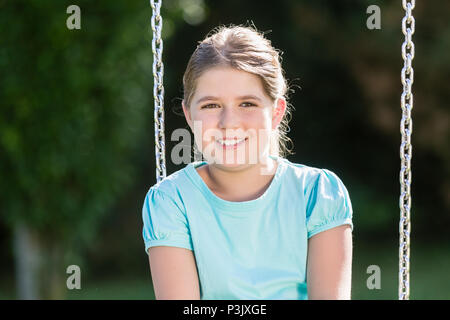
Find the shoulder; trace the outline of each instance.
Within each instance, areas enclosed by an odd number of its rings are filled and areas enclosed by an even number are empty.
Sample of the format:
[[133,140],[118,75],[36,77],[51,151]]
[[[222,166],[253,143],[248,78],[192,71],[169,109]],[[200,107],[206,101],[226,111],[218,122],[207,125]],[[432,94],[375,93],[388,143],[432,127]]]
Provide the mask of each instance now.
[[333,179],[339,179],[337,175],[332,171],[328,169],[311,166],[299,163],[292,162],[284,158],[283,161],[286,166],[287,170],[290,174],[295,176],[313,180],[317,179],[321,177],[327,176]]
[[307,188],[306,187],[315,182],[319,178],[323,171],[323,169],[311,166],[305,165],[306,164],[292,162],[286,159],[282,159],[285,165],[285,175],[287,179],[293,180],[295,184],[301,183],[303,187]]
[[322,169],[316,167],[310,166],[304,164],[291,162],[288,160],[286,160],[288,170],[290,170],[292,175],[293,174],[298,177],[302,177],[310,179],[311,178],[317,177],[320,172]]
[[295,163],[288,160],[284,159],[286,170],[286,185],[291,183],[296,186],[300,186],[306,196],[310,196],[312,192],[318,188],[335,189],[340,190],[344,188],[344,186],[340,178],[332,171],[328,169],[311,166],[299,163]]
[[159,195],[163,195],[171,198],[175,201],[179,196],[180,192],[180,188],[186,185],[186,177],[183,171],[187,168],[183,168],[172,173],[172,174],[168,175],[161,180],[150,187],[147,192],[147,195],[154,194]]
[[186,215],[185,201],[182,196],[182,189],[184,188],[179,186],[183,184],[182,180],[184,175],[182,174],[183,168],[167,176],[149,188],[146,193],[144,200],[143,211],[144,216],[150,215],[151,216],[166,219],[180,217]]

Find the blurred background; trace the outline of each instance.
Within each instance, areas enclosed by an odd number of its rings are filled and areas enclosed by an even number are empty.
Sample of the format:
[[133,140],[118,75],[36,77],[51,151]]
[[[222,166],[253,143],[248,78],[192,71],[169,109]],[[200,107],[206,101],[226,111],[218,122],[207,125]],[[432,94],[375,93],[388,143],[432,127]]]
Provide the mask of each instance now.
[[[147,190],[156,183],[153,108],[153,86],[150,18],[152,14],[149,1],[0,0],[0,299],[154,299],[148,257],[143,248],[141,210]],[[189,127],[181,113],[182,77],[189,58],[198,43],[212,29],[221,24],[253,24],[281,50],[286,77],[295,91],[290,93],[290,102],[295,108],[290,125],[295,154],[287,157],[290,161],[333,171],[342,179],[350,194],[354,213],[354,241],[352,283],[352,299],[398,299],[399,196],[401,93],[400,73],[403,66],[401,20],[405,14],[400,1],[313,1],[299,0],[259,1],[163,0],[162,12],[163,18],[166,150],[168,156],[176,142],[169,141],[173,129]],[[449,125],[450,25],[448,21],[450,1],[417,1],[413,14],[416,20],[413,95],[411,248],[410,299],[450,299],[450,178]],[[65,10],[74,3],[81,8],[81,29],[68,30],[66,24],[69,15]],[[67,290],[68,265],[78,265],[81,271],[81,289]],[[369,5],[378,5],[381,11],[381,29],[368,30],[366,23],[371,14],[365,13]],[[368,290],[369,265],[380,266],[381,289]],[[167,155],[167,176],[185,166],[174,165]]]

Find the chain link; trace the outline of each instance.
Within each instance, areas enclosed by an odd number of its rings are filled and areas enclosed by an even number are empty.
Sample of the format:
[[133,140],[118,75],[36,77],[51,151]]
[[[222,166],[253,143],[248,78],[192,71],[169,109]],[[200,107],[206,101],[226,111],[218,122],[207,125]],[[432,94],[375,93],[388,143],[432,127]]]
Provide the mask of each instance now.
[[155,143],[156,171],[156,177],[157,183],[166,177],[165,154],[164,102],[164,89],[163,82],[164,66],[162,61],[163,41],[161,35],[163,21],[160,12],[162,0],[158,1],[150,0],[150,4],[152,9],[151,26],[153,33],[152,43],[153,61],[153,68],[154,86],[153,90],[154,102]]
[[412,12],[415,6],[415,0],[409,1],[403,0],[403,7],[406,12],[406,14],[402,21],[402,31],[405,36],[405,39],[402,45],[402,57],[404,61],[404,65],[401,72],[401,81],[403,85],[403,92],[401,96],[401,103],[402,115],[400,131],[402,136],[402,140],[400,148],[401,167],[400,174],[400,189],[401,193],[399,201],[400,213],[400,220],[399,227],[400,235],[399,258],[399,300],[409,300],[409,293],[410,253],[410,236],[411,224],[410,220],[411,194],[410,190],[412,177],[411,164],[412,151],[411,136],[413,124],[411,116],[411,111],[413,107],[413,101],[412,86],[414,78],[414,74],[412,66],[412,61],[414,57],[414,44],[412,41],[412,36],[415,31],[415,21]]

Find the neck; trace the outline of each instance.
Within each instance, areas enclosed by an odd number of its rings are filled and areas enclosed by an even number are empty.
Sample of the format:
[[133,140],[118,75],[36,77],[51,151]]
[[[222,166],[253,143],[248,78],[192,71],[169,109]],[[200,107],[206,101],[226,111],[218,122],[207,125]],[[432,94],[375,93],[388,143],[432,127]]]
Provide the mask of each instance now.
[[277,161],[269,157],[266,162],[241,166],[233,168],[230,168],[222,165],[212,164],[207,166],[207,174],[210,181],[211,188],[215,193],[220,195],[224,198],[228,198],[237,199],[237,201],[244,201],[256,198],[263,194],[270,184],[276,172],[278,166]]

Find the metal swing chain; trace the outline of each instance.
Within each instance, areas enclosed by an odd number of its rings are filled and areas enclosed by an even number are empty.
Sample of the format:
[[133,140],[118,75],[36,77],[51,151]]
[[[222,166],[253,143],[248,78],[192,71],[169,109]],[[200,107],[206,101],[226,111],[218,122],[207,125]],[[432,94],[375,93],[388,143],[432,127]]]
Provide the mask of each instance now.
[[413,96],[411,87],[414,79],[414,72],[411,64],[414,57],[414,44],[411,40],[415,30],[415,20],[412,15],[412,11],[415,6],[415,0],[409,1],[403,0],[402,4],[406,14],[402,21],[402,31],[405,36],[405,39],[402,45],[402,56],[404,61],[404,65],[401,72],[401,81],[403,85],[403,92],[401,96],[401,101],[402,115],[400,132],[402,136],[400,151],[401,164],[400,177],[401,192],[399,204],[400,208],[400,221],[399,226],[400,236],[399,259],[399,300],[409,300],[409,294],[410,250],[410,236],[411,224],[410,219],[411,197],[410,186],[411,188],[411,163],[412,151],[411,136],[413,124],[411,116],[411,111],[413,107]]
[[154,86],[153,90],[154,102],[155,143],[156,171],[156,177],[157,183],[166,177],[165,154],[165,144],[164,109],[164,89],[163,82],[164,66],[162,61],[163,43],[161,35],[163,21],[160,12],[162,1],[157,2],[153,0],[150,0],[150,4],[152,9],[151,26],[153,33],[152,43],[153,61],[153,68]]

